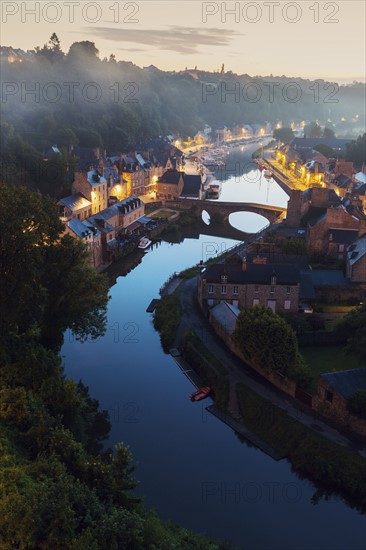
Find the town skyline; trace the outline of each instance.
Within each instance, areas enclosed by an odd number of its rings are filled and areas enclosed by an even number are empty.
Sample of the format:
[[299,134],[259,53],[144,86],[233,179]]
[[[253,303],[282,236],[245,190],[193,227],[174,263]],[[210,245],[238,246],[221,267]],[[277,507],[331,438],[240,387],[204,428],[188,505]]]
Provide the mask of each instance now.
[[[365,41],[363,25],[365,18],[365,6],[363,2],[317,3],[316,9],[311,3],[287,3],[281,2],[253,3],[257,8],[244,3],[189,2],[189,8],[182,2],[130,2],[117,8],[112,2],[94,3],[83,2],[73,9],[73,13],[62,3],[59,8],[31,12],[31,7],[23,7],[23,3],[15,4],[12,12],[4,1],[2,11],[2,44],[27,50],[31,50],[46,43],[53,32],[58,33],[62,48],[66,53],[73,42],[87,40],[95,42],[102,58],[115,54],[117,61],[128,60],[141,67],[153,65],[164,71],[183,70],[187,67],[208,71],[217,71],[223,62],[227,70],[240,74],[261,75],[284,75],[293,78],[321,79],[345,83],[356,81],[365,81]],[[340,35],[347,35],[347,39],[339,46]]]

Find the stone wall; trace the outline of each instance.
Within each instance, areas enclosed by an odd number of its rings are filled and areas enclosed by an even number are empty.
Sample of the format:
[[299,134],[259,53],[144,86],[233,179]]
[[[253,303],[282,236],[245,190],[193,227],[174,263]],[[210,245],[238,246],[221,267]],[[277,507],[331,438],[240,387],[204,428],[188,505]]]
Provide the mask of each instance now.
[[313,396],[312,408],[321,415],[336,422],[344,428],[348,429],[366,438],[366,421],[352,414],[348,410],[347,401],[343,396],[336,392],[329,383],[322,379],[319,384],[317,394]]

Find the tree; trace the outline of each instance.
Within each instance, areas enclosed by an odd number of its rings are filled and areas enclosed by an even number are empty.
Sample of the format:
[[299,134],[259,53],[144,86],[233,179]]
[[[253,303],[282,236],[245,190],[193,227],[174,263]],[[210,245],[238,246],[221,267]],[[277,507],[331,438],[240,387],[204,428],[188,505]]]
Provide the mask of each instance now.
[[304,136],[311,138],[318,138],[322,137],[322,131],[321,127],[316,121],[312,121],[310,125],[304,127]]
[[349,161],[354,162],[357,166],[361,167],[366,161],[366,132],[362,136],[360,135],[357,139],[346,146],[347,148],[346,160]]
[[96,47],[94,42],[88,41],[82,41],[80,42],[76,42],[71,45],[67,57],[68,59],[72,59],[76,61],[81,63],[85,60],[94,60],[98,59],[99,51]]
[[273,133],[273,137],[277,140],[281,141],[282,143],[287,144],[293,139],[295,135],[291,128],[283,127],[285,128],[281,128],[275,129]]
[[328,127],[324,127],[323,132],[323,138],[335,138],[335,134],[334,130]]
[[332,158],[335,156],[335,152],[332,148],[325,144],[321,143],[322,144],[318,144],[313,147],[314,150],[317,151],[323,155],[327,158]]
[[57,348],[61,345],[63,333],[69,326],[80,338],[85,338],[89,333],[94,339],[105,330],[105,315],[108,298],[106,278],[97,274],[95,270],[86,264],[88,252],[84,244],[66,235],[62,237],[63,225],[59,218],[55,202],[21,187],[16,189],[0,184],[0,275],[2,282],[0,290],[0,299],[2,306],[2,314],[0,322],[0,337],[11,333],[22,334],[37,330],[41,341],[51,348]]
[[64,53],[62,52],[61,47],[60,41],[56,33],[53,33],[50,38],[47,44],[44,44],[43,48],[37,47],[35,49],[36,55],[45,57],[52,63],[58,62],[64,57]]
[[337,323],[336,330],[340,341],[346,343],[346,350],[354,355],[362,361],[366,361],[366,302],[350,312]]
[[243,309],[238,316],[235,330],[233,334],[233,338],[243,353],[245,358],[251,363],[260,368],[271,371],[278,371],[284,374],[289,374],[302,364],[298,349],[298,345],[295,333],[288,323],[284,319],[277,315],[269,308],[261,306],[256,306]]

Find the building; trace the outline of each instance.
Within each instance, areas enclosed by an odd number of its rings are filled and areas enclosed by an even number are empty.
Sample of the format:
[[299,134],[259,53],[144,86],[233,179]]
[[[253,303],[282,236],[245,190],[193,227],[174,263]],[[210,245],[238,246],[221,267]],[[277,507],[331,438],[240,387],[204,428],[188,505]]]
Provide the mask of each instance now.
[[336,259],[343,259],[346,254],[347,246],[351,244],[357,237],[363,235],[366,231],[366,219],[360,219],[353,214],[349,213],[345,206],[342,205],[335,208],[328,208],[324,214],[314,221],[309,222],[307,233],[307,246],[309,255],[321,257],[325,256]]
[[205,193],[201,175],[192,175],[183,173],[183,177],[184,185],[181,193],[181,197],[202,199],[205,198]]
[[313,409],[328,418],[330,418],[340,423],[345,427],[350,428],[366,437],[366,421],[351,414],[348,407],[348,401],[357,391],[362,390],[366,391],[366,368],[360,368],[321,374],[317,392],[313,399]]
[[158,179],[157,183],[157,187],[156,194],[157,198],[168,199],[177,199],[181,195],[184,185],[183,172],[177,171],[179,170],[169,169]]
[[65,233],[71,235],[73,238],[77,238],[84,242],[88,248],[90,253],[89,258],[89,263],[97,269],[100,268],[103,262],[102,238],[99,229],[90,224],[87,220],[81,221],[77,218],[73,218],[65,224]]
[[296,264],[273,264],[267,263],[266,258],[258,257],[249,262],[245,256],[241,261],[221,263],[217,263],[208,267],[200,274],[198,286],[198,300],[202,307],[212,307],[224,301],[239,309],[258,305],[266,306],[277,312],[298,312],[299,304],[300,270]]
[[289,147],[296,150],[302,155],[307,153],[311,150],[317,145],[323,144],[333,149],[335,157],[345,157],[347,150],[347,144],[351,143],[353,139],[326,138],[316,138],[296,137],[289,143]]
[[68,221],[72,219],[77,218],[82,221],[92,215],[92,205],[91,201],[86,198],[83,194],[79,192],[73,195],[63,198],[58,201],[58,204],[60,208],[60,216],[63,221]]
[[346,263],[346,270],[347,276],[352,282],[361,284],[366,285],[366,234],[356,240],[349,246],[347,250]]
[[88,171],[80,170],[75,173],[75,178],[72,187],[73,194],[79,193],[83,194],[86,199],[91,202],[91,214],[93,215],[107,208],[109,195],[108,188],[108,183],[103,174],[103,169],[93,169]]

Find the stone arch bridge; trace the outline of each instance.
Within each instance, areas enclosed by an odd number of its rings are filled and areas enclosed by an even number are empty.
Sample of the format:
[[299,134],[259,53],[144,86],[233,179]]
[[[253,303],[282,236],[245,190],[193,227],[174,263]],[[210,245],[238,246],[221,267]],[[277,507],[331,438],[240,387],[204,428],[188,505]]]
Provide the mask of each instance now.
[[280,216],[286,213],[287,209],[282,207],[246,202],[227,202],[211,200],[200,200],[179,198],[175,200],[168,200],[164,201],[165,207],[185,209],[189,210],[199,216],[201,215],[204,210],[212,217],[213,214],[220,214],[224,221],[228,223],[229,214],[236,212],[252,212],[260,215],[267,219],[271,223],[275,222]]

